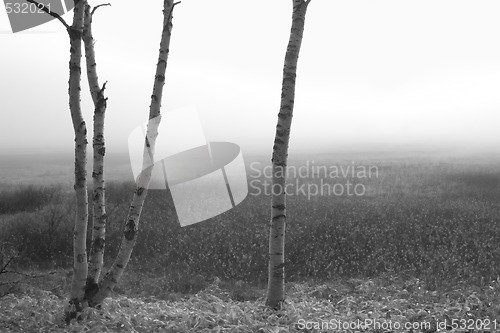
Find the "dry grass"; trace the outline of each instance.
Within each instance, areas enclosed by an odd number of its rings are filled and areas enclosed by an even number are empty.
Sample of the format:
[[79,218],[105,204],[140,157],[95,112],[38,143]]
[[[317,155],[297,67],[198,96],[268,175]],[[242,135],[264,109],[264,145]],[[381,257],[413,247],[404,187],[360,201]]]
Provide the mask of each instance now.
[[[335,324],[367,323],[371,320],[381,327],[392,323],[395,332],[406,332],[405,323],[423,327],[413,332],[434,332],[439,324],[447,323],[449,332],[459,332],[459,325],[483,325],[490,319],[490,329],[484,331],[495,331],[493,326],[500,313],[500,284],[494,282],[484,289],[468,287],[430,292],[421,281],[415,279],[405,280],[390,276],[371,280],[352,279],[324,284],[292,283],[287,285],[288,297],[283,311],[272,311],[263,306],[264,300],[262,296],[253,301],[234,301],[230,291],[221,287],[221,282],[217,279],[204,290],[174,301],[159,300],[154,295],[134,298],[118,295],[106,300],[101,309],[89,309],[84,312],[84,321],[74,321],[68,326],[64,325],[63,314],[66,299],[36,288],[30,288],[21,293],[8,295],[0,299],[0,332],[9,332],[185,332],[257,332],[261,333],[298,332],[333,332]],[[366,326],[367,332],[383,332],[372,326]],[[314,329],[315,325],[324,325],[322,329]],[[453,323],[458,325],[454,331]]]

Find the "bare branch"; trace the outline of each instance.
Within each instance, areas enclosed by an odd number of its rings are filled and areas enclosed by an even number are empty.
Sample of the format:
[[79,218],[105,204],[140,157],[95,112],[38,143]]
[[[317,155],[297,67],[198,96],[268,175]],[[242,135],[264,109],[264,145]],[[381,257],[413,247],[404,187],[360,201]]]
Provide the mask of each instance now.
[[107,6],[111,6],[111,3],[107,3],[105,4],[101,4],[94,7],[91,12],[91,16],[93,16],[94,12],[100,7]]
[[[2,273],[9,274],[13,274],[22,276],[28,278],[42,278],[46,277],[50,275],[53,275],[57,273],[56,271],[52,271],[44,274],[34,274],[21,272],[16,270],[10,271],[11,270],[7,270]],[[4,284],[8,284],[10,283],[6,283]]]
[[52,11],[43,4],[36,2],[38,1],[30,0],[25,0],[28,2],[34,4],[40,9],[49,15],[59,20],[65,27],[69,32],[70,28],[70,27],[62,17],[58,14]]
[[0,298],[5,296],[9,294],[13,290],[15,286],[26,281],[28,279],[45,278],[49,276],[49,275],[53,275],[57,273],[56,271],[49,272],[45,274],[29,274],[16,271],[4,271],[1,273],[6,273],[18,275],[20,275],[23,277],[14,281],[6,282],[0,282],[0,287],[8,286],[7,290],[6,290],[1,293],[0,294]]
[[102,87],[100,91],[100,93],[104,93],[105,87],[106,89],[106,84],[109,82],[107,81],[105,82],[104,82]]
[[0,294],[0,298],[9,294],[17,284],[24,282],[28,279],[43,278],[57,273],[55,270],[46,274],[34,274],[26,273],[15,270],[10,270],[6,268],[11,264],[14,259],[18,258],[18,254],[10,257],[7,262],[0,268],[0,274],[12,276],[12,275],[17,276],[22,276],[14,281],[0,282],[0,287],[8,286],[7,290],[3,290]]
[[6,263],[1,267],[0,268],[0,274],[4,273],[8,273],[7,268],[12,261],[17,258],[17,256],[14,256],[10,257]]

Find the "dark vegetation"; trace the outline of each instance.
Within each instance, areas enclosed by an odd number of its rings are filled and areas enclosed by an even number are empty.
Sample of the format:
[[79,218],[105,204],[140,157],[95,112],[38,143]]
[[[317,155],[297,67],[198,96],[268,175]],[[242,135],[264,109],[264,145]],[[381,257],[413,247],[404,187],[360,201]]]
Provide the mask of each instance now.
[[32,186],[24,186],[14,190],[6,190],[0,191],[0,215],[8,214],[12,214],[20,212],[31,212],[40,208],[55,200],[55,195],[61,190],[56,187],[38,187],[30,185]]
[[[421,162],[397,160],[390,162],[364,162],[378,167],[378,177],[349,179],[354,183],[363,183],[366,189],[365,196],[314,196],[308,200],[302,196],[289,196],[287,243],[287,281],[326,281],[337,278],[373,278],[388,273],[422,280],[429,289],[464,283],[480,285],[496,279],[500,274],[500,171],[496,164],[438,163],[434,161]],[[255,189],[249,188],[250,194],[244,202],[232,210],[205,222],[184,228],[180,227],[172,204],[164,191],[153,190],[149,192],[141,221],[139,238],[129,268],[140,275],[162,277],[160,289],[183,293],[195,292],[203,288],[216,277],[224,281],[242,281],[253,286],[263,286],[266,278],[269,198],[263,195],[255,196]],[[1,192],[0,239],[5,248],[16,251],[19,255],[13,264],[20,268],[50,269],[59,267],[70,269],[72,261],[72,228],[74,209],[73,195],[68,189],[27,187],[9,193]],[[109,265],[118,250],[122,227],[133,188],[133,183],[109,183],[107,189],[109,222],[107,228],[106,261]],[[326,179],[330,183],[345,183],[346,178]],[[309,183],[319,182],[318,177],[299,181]],[[142,279],[137,279],[138,290]]]

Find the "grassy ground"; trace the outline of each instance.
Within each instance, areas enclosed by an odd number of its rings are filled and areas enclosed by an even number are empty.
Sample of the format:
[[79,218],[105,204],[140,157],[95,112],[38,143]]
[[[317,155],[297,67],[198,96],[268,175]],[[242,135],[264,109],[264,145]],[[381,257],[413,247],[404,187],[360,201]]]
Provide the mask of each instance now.
[[75,320],[68,326],[63,322],[63,313],[66,300],[60,292],[60,283],[67,280],[66,272],[60,271],[42,280],[21,286],[12,294],[0,298],[0,332],[170,332],[174,333],[189,332],[323,332],[346,331],[353,328],[367,332],[433,332],[437,331],[458,332],[488,332],[497,331],[500,317],[500,283],[494,282],[485,287],[457,286],[451,288],[431,291],[418,279],[402,279],[395,276],[385,276],[374,279],[359,279],[337,280],[326,283],[288,283],[287,288],[287,299],[283,311],[275,312],[264,307],[264,290],[249,286],[242,282],[225,283],[217,279],[208,284],[203,290],[190,294],[175,293],[161,294],[154,289],[159,280],[143,277],[143,285],[150,286],[141,290],[127,290],[128,296],[118,293],[104,302],[102,310],[89,309],[84,314],[84,320],[79,322]]

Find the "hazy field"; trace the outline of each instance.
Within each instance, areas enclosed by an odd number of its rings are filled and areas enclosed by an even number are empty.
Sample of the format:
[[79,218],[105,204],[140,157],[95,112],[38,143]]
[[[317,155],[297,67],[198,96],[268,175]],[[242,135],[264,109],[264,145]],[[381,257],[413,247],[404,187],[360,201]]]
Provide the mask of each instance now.
[[[414,153],[375,153],[303,155],[291,159],[289,173],[287,254],[289,279],[330,278],[336,276],[374,276],[388,272],[397,272],[425,278],[433,285],[446,281],[494,279],[500,271],[495,263],[500,262],[500,164],[500,155],[431,154]],[[243,279],[260,284],[265,280],[267,236],[270,198],[269,160],[265,157],[246,156],[249,190],[247,198],[236,208],[202,223],[184,228],[180,228],[170,197],[163,190],[151,190],[146,201],[138,243],[133,257],[147,268],[184,271],[184,266],[206,277],[218,276],[229,279]],[[72,163],[71,155],[40,158],[37,163],[26,163],[28,159],[2,160],[2,181],[5,185],[0,192],[0,238],[10,250],[20,250],[23,265],[34,264],[41,268],[64,266],[71,262],[71,236],[73,205],[71,173]],[[126,155],[109,158],[107,173],[108,182],[108,240],[107,255],[113,255],[120,238],[122,225],[134,187]],[[24,179],[21,185],[14,185],[14,179]]]
[[[292,191],[303,185],[306,195],[299,191],[288,198],[287,261],[287,278],[291,283],[293,311],[269,327],[269,333],[273,327],[293,327],[300,318],[315,318],[315,313],[306,311],[308,301],[329,316],[353,319],[356,313],[365,315],[369,311],[389,319],[392,315],[411,320],[441,316],[477,318],[499,312],[491,303],[498,298],[496,281],[500,276],[500,154],[379,153],[295,155],[289,165],[297,170],[309,166],[307,177],[291,177]],[[164,191],[150,191],[143,213],[138,241],[124,280],[116,292],[136,299],[126,300],[137,310],[139,299],[150,298],[150,302],[165,300],[184,307],[203,302],[215,285],[228,295],[212,294],[222,306],[218,316],[215,309],[198,308],[200,318],[219,316],[228,322],[225,332],[238,332],[241,327],[258,326],[268,320],[249,318],[229,324],[229,311],[243,311],[244,306],[265,314],[260,306],[266,281],[267,236],[270,211],[270,198],[261,192],[267,177],[257,170],[269,164],[268,157],[245,156],[249,182],[254,181],[247,199],[234,209],[202,223],[184,228],[179,226],[172,204]],[[41,273],[53,268],[57,273],[48,278],[30,280],[33,287],[18,285],[10,291],[15,295],[27,295],[37,302],[32,290],[47,290],[56,297],[50,303],[56,314],[71,278],[64,273],[71,265],[73,200],[71,193],[71,157],[31,163],[1,160],[0,183],[6,184],[0,192],[0,242],[5,242],[6,252],[19,254],[12,267]],[[125,157],[111,160],[108,172],[108,208],[109,216],[106,255],[108,265],[116,253],[127,208],[133,189],[132,176]],[[344,184],[348,181],[364,189],[363,195],[310,194],[317,188]],[[341,171],[353,166],[358,170],[374,166],[370,177]],[[171,320],[194,320],[194,314],[183,313]],[[218,326],[205,322],[199,326],[208,332]],[[21,307],[19,299],[3,298]],[[405,300],[405,307],[394,304],[397,299]],[[191,323],[176,331],[194,329]],[[458,307],[454,313],[447,312],[450,307]],[[21,185],[14,185],[16,179],[22,180]],[[157,327],[149,321],[147,327]],[[110,326],[102,317],[100,322]]]

